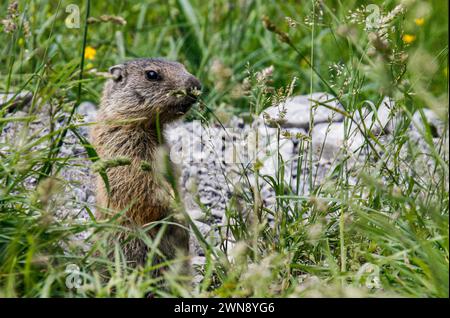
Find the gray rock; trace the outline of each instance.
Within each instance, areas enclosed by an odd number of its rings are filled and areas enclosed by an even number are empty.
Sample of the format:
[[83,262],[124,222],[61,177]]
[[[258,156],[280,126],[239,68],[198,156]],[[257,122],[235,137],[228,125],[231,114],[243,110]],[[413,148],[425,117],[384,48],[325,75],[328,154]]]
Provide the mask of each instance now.
[[[430,128],[433,137],[441,137],[444,133],[445,125],[443,121],[437,116],[435,112],[430,109],[424,108],[423,110],[424,116]],[[416,111],[412,119],[411,130],[419,130],[419,134],[420,133],[424,132],[425,128],[425,124],[423,119],[419,111]]]
[[223,208],[212,208],[211,211],[211,215],[218,219],[221,219],[225,214],[225,209]]
[[192,232],[189,238],[189,246],[190,254],[196,256],[204,256],[204,252],[202,247],[201,246],[199,241],[198,240]]
[[280,155],[285,166],[285,181],[288,182],[291,177],[291,168],[292,160],[295,156],[294,149],[294,145],[291,139],[282,139],[278,142],[274,141],[266,147],[266,151],[265,155],[259,157],[263,165],[260,171],[260,175],[269,175],[275,178],[279,169],[279,168],[282,163],[279,159],[278,154]]
[[294,127],[298,128],[309,129],[310,119],[310,111],[313,106],[314,108],[313,113],[314,123],[316,124],[326,122],[331,118],[335,121],[340,121],[343,119],[343,115],[317,103],[317,101],[337,109],[343,109],[341,104],[337,100],[336,98],[329,94],[319,92],[321,93],[314,93],[311,95],[302,95],[289,98],[283,103],[279,105],[270,107],[263,112],[267,114],[273,119],[277,119],[280,118],[280,113],[286,112],[281,123],[281,127]]
[[190,193],[185,193],[183,197],[184,199],[184,203],[186,211],[193,220],[200,221],[206,221],[207,217],[207,215],[197,204]]
[[94,103],[87,101],[80,103],[76,110],[76,113],[84,116],[84,122],[89,123],[94,122],[97,112],[97,107]]
[[192,283],[195,287],[195,285],[199,285],[203,280],[204,276],[200,274],[196,275],[192,278]]
[[31,102],[33,96],[32,92],[24,91],[19,93],[15,97],[16,93],[10,93],[6,94],[4,93],[0,93],[0,107],[2,107],[10,102],[9,106],[9,110],[10,112],[18,108],[19,108],[23,107]]
[[[375,135],[379,135],[383,133],[390,133],[394,130],[395,124],[395,119],[393,115],[393,109],[395,105],[394,101],[388,97],[384,97],[377,110],[375,110],[369,107],[364,109],[361,117],[359,113],[356,113],[355,118],[358,123],[364,122],[364,126],[369,130]],[[376,106],[372,104],[374,108]]]
[[202,234],[205,237],[207,237],[211,231],[211,226],[205,223],[197,221],[194,221],[195,224],[197,228]]
[[[211,226],[207,224],[202,222],[194,221],[195,225],[201,234],[204,239],[209,242],[214,244],[214,243],[217,239],[216,233],[213,231]],[[202,256],[204,256],[204,250],[195,234],[191,228],[190,242],[189,240],[189,242],[191,255]]]
[[[356,129],[352,129],[349,138],[345,138],[344,123],[335,123],[329,124],[327,123],[315,125],[312,134],[312,142],[314,155],[320,158],[320,161],[331,162],[338,158],[339,154],[344,154],[350,152],[355,152],[364,143],[364,138]],[[346,149],[344,149],[346,140],[347,145]]]
[[202,256],[195,256],[191,258],[191,265],[196,266],[200,266],[205,264],[206,262],[206,257]]

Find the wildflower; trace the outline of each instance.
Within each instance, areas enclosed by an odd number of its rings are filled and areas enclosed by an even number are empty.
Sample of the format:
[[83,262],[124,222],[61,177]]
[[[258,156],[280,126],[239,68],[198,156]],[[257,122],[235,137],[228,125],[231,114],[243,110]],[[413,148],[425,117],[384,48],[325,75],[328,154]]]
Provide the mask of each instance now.
[[229,79],[232,75],[232,71],[230,68],[226,67],[224,63],[222,61],[215,59],[217,60],[214,60],[211,66],[211,72],[219,78]]
[[263,113],[263,117],[266,123],[271,127],[278,127],[284,123],[285,123],[286,119],[285,118],[287,110],[283,108],[279,113],[279,117],[277,118],[272,118],[269,114],[265,112]]
[[261,83],[262,82],[266,82],[269,80],[273,73],[274,68],[273,65],[270,66],[266,68],[265,68],[259,72],[256,73],[256,80]]
[[300,132],[297,132],[293,137],[298,141],[309,141],[312,139],[309,136]]
[[294,28],[296,28],[298,24],[297,21],[296,21],[289,17],[285,17],[285,21],[288,23],[289,27]]
[[244,96],[245,96],[245,90],[243,84],[239,84],[239,83],[235,85],[234,85],[231,90],[231,97],[234,99],[238,99]]
[[245,260],[244,256],[245,257],[248,251],[248,248],[244,241],[240,241],[236,243],[230,251],[230,255],[232,259],[239,261],[241,261]]
[[288,43],[286,44],[290,44],[292,43],[291,40],[287,34],[279,29],[267,16],[263,16],[262,19],[263,24],[265,28],[269,31],[274,33],[277,34],[281,42]]
[[378,18],[374,19],[370,18],[371,16],[375,17],[377,15],[371,14],[366,17],[367,13],[366,8],[362,7],[358,9],[354,12],[349,12],[350,14],[347,18],[350,23],[365,23],[366,25],[365,30],[368,31],[372,30],[376,33],[379,38],[383,39],[387,39],[390,32],[394,32],[395,28],[393,24],[397,17],[401,15],[405,12],[405,8],[403,4],[399,4],[391,11],[384,13],[380,13]]
[[380,52],[385,53],[389,50],[389,43],[387,39],[383,37],[379,37],[381,36],[379,34],[375,32],[372,32],[368,34],[368,38],[370,42],[376,50]]
[[336,30],[336,34],[342,37],[347,37],[351,40],[353,41],[357,41],[358,40],[358,36],[356,28],[350,25],[349,25],[341,24],[343,25],[339,25]]
[[407,34],[405,34],[402,38],[404,43],[409,44],[415,41],[416,37],[415,35]]
[[32,258],[31,263],[36,266],[45,266],[49,263],[50,259],[49,256],[44,255],[40,254],[34,254]]
[[214,60],[211,66],[211,71],[216,80],[215,83],[215,89],[219,91],[224,91],[228,82],[228,80],[232,77],[233,73],[231,69],[225,65],[222,61],[215,59],[217,60]]
[[48,178],[39,184],[36,190],[36,193],[38,201],[44,206],[45,206],[49,203],[52,196],[61,190],[62,185],[60,181],[59,181],[55,178]]
[[414,20],[416,25],[419,26],[425,25],[424,24],[425,20],[423,19],[425,18],[417,18]]
[[4,32],[7,33],[11,33],[15,31],[17,27],[15,23],[12,20],[8,19],[4,19],[0,21],[0,22],[4,27]]
[[13,16],[17,16],[18,14],[18,1],[12,1],[8,6],[8,10],[7,8],[8,15]]
[[257,157],[253,165],[253,169],[256,171],[258,171],[262,169],[264,165]]
[[403,195],[402,191],[399,187],[395,186],[392,189],[391,195],[395,198],[398,198],[399,199],[403,197]]
[[94,60],[96,53],[96,49],[92,48],[94,47],[89,46],[88,45],[85,49],[84,55],[85,59],[92,60]]
[[323,227],[321,223],[316,223],[308,227],[307,234],[309,241],[314,244],[315,243],[317,243],[321,236],[323,232]]
[[321,212],[325,212],[327,209],[327,204],[321,199],[314,196],[313,195],[310,199],[310,203],[319,211]]
[[14,32],[17,28],[17,19],[19,14],[18,9],[18,2],[16,1],[12,1],[8,6],[6,19],[0,20],[0,23],[3,25],[5,34],[6,33],[10,33]]
[[292,134],[288,131],[287,130],[283,130],[281,133],[282,136],[289,139],[292,138]]
[[24,20],[23,25],[23,32],[25,37],[28,38],[31,34],[29,21],[28,20]]

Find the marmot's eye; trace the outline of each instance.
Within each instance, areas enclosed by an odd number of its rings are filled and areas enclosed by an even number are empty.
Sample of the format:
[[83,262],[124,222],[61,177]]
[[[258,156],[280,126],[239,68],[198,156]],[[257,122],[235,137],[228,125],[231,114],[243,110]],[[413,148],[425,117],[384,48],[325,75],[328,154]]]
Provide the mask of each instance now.
[[151,70],[147,71],[145,73],[147,80],[151,80],[152,81],[156,80],[160,80],[161,78],[159,74],[155,71]]

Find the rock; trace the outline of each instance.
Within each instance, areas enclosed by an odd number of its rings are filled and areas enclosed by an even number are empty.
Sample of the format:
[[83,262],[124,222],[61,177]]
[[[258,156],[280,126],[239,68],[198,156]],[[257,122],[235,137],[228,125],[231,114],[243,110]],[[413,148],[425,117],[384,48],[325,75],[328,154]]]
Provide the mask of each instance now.
[[[217,239],[217,238],[214,231],[213,231],[211,226],[207,224],[202,222],[194,221],[195,225],[201,234],[204,239],[211,243],[214,243]],[[191,255],[204,256],[204,250],[192,229],[191,230],[190,240],[189,243]]]
[[196,266],[200,265],[200,266],[205,264],[206,262],[206,257],[202,256],[195,256],[191,258],[191,265]]
[[231,261],[235,260],[234,259],[233,255],[230,255],[233,251],[236,246],[236,241],[231,237],[222,241],[220,248],[224,251],[228,252],[227,255],[228,259]]
[[209,193],[205,191],[202,191],[200,198],[200,202],[204,205],[213,205],[211,204],[215,203],[215,198]]
[[375,135],[379,135],[385,133],[387,134],[392,132],[394,129],[394,119],[392,115],[392,112],[395,105],[394,101],[388,97],[384,97],[378,108],[375,112],[372,108],[367,108],[362,111],[362,121],[361,116],[357,112],[355,116],[358,123],[364,122],[365,127],[369,130]]
[[200,243],[195,235],[192,232],[189,238],[189,250],[191,255],[200,256],[204,256],[204,252],[202,247],[201,247]]
[[206,221],[206,219],[207,215],[199,208],[193,208],[195,209],[191,209],[187,210],[187,212],[192,219],[195,220],[202,221]]
[[333,96],[326,93],[314,93],[311,95],[302,95],[289,98],[283,103],[277,106],[273,106],[266,109],[263,114],[265,113],[269,115],[271,119],[276,119],[280,118],[280,112],[287,111],[281,123],[281,127],[287,128],[289,127],[302,128],[308,130],[310,122],[310,108],[316,106],[313,112],[314,124],[327,122],[331,118],[335,121],[340,121],[343,119],[343,115],[330,109],[316,103],[313,101],[317,101],[337,109],[343,109],[341,104]]
[[195,286],[200,284],[203,280],[204,276],[200,274],[196,275],[192,278],[192,284]]
[[211,226],[205,223],[197,221],[194,221],[195,224],[197,228],[201,233],[204,237],[207,237],[211,231]]
[[183,196],[184,200],[183,199],[186,211],[193,220],[200,221],[206,221],[207,217],[206,213],[200,208],[194,200],[191,194],[189,193],[188,193]]
[[[319,157],[321,161],[330,162],[334,161],[343,150],[345,138],[344,129],[344,122],[339,123],[334,123],[330,124],[326,123],[316,125],[312,132],[312,142],[314,155]],[[352,129],[351,133],[347,140],[347,149],[351,152],[356,151],[364,142],[364,138],[356,129]]]
[[[430,109],[424,108],[423,110],[424,116],[430,127],[431,132],[433,137],[439,137],[444,134],[445,124],[439,118],[435,113],[435,112]],[[419,130],[421,134],[425,129],[425,125],[420,112],[416,111],[413,116],[411,126],[411,130]]]
[[[260,171],[260,175],[269,175],[275,178],[279,166],[278,153],[280,154],[285,166],[285,180],[288,181],[291,176],[292,160],[296,157],[296,153],[294,151],[294,136],[290,138],[283,136],[284,128],[283,130],[266,126],[266,125],[259,124],[248,129],[248,131],[245,142],[245,146],[238,150],[242,153],[246,152],[246,160],[243,162],[245,166],[250,166],[254,164],[257,159],[263,164]],[[295,133],[304,130],[295,128],[291,128]]]
[[95,104],[91,102],[87,101],[80,103],[76,110],[76,113],[84,116],[84,122],[89,123],[94,122],[97,112],[97,108]]
[[8,109],[9,112],[11,112],[18,108],[21,108],[25,106],[31,102],[33,96],[32,92],[24,91],[19,93],[15,97],[16,93],[10,93],[6,94],[4,93],[0,93],[0,107],[2,107],[7,104],[10,103]]
[[260,175],[269,175],[276,178],[277,172],[281,164],[279,161],[278,153],[279,153],[285,166],[285,172],[284,176],[287,183],[291,177],[291,168],[292,160],[295,156],[294,151],[294,145],[291,139],[281,139],[278,145],[278,141],[274,141],[269,145],[265,148],[265,154],[260,155],[259,158],[262,162],[263,166],[260,171]]
[[215,207],[211,209],[211,212],[212,216],[213,216],[218,219],[222,219],[222,218],[225,214],[225,209],[223,208],[219,208]]

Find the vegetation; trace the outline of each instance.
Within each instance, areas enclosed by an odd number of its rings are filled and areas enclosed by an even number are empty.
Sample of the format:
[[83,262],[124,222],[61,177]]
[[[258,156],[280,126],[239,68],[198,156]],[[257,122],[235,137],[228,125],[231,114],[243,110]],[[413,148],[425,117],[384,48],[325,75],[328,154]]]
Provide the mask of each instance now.
[[[69,28],[64,20],[73,14],[65,11],[72,2],[39,0],[0,3],[0,52],[0,92],[33,92],[29,114],[15,116],[18,106],[0,101],[0,128],[17,121],[22,124],[20,145],[0,138],[0,297],[145,297],[151,293],[157,296],[212,297],[369,297],[449,297],[449,262],[448,75],[448,3],[444,1],[270,1],[192,0],[103,2],[86,0],[79,5],[80,27]],[[233,114],[250,122],[276,101],[286,97],[291,89],[293,95],[325,91],[337,97],[344,107],[345,125],[351,126],[353,115],[363,112],[369,104],[377,109],[385,95],[395,99],[393,114],[398,122],[388,144],[363,125],[364,147],[370,154],[362,166],[354,170],[349,156],[344,157],[324,183],[316,184],[309,195],[303,195],[284,181],[283,161],[279,161],[276,179],[259,174],[259,183],[268,182],[278,196],[275,208],[262,207],[257,188],[244,182],[226,208],[230,224],[227,228],[239,242],[231,249],[213,246],[193,227],[193,232],[202,243],[206,253],[206,263],[201,270],[205,278],[193,287],[172,272],[165,275],[165,287],[148,273],[152,267],[128,269],[116,245],[114,261],[107,258],[107,237],[117,229],[116,219],[97,223],[88,204],[85,209],[92,219],[82,223],[56,217],[54,211],[59,187],[64,181],[59,176],[60,169],[77,163],[59,151],[69,131],[76,132],[82,126],[75,113],[76,106],[86,99],[98,103],[107,68],[127,58],[161,56],[181,62],[204,83],[200,106],[192,110],[186,120],[200,119],[206,124],[219,121],[225,124]],[[424,107],[433,110],[443,121],[444,133],[437,139],[429,124],[418,128],[428,153],[406,133],[416,110],[426,122]],[[38,137],[26,133],[44,103],[52,105],[54,119],[63,125]],[[68,265],[80,267],[84,284],[78,289],[67,288]],[[273,65],[271,81],[258,81],[256,74]],[[96,151],[80,136],[94,162]],[[301,139],[303,150],[311,143],[310,136]],[[259,172],[257,163],[241,172]],[[264,221],[270,213],[275,218],[275,226]],[[90,233],[82,242],[73,238],[81,233]],[[372,19],[371,15],[378,10],[382,19]],[[242,211],[249,212],[249,221],[242,218]],[[144,233],[136,233],[153,246]],[[313,159],[299,154],[298,161]],[[37,180],[29,187],[29,178]],[[300,182],[310,182],[311,176]],[[67,22],[76,25],[76,19]]]

